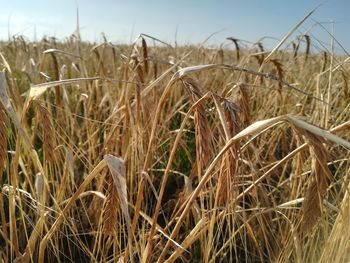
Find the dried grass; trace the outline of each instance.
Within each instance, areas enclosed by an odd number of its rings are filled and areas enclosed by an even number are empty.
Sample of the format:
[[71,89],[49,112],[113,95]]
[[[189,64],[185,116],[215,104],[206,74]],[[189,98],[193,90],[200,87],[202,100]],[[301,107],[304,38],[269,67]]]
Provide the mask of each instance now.
[[17,37],[1,45],[0,62],[7,71],[0,74],[0,181],[3,186],[0,195],[0,240],[0,261],[44,262],[73,260],[77,262],[312,262],[345,262],[349,249],[347,222],[349,179],[349,114],[348,59],[329,52],[315,53],[315,47],[321,49],[312,32],[302,33],[292,42],[294,50],[289,50],[288,41],[312,12],[290,31],[272,51],[264,50],[264,38],[251,45],[243,40],[231,39],[233,43],[210,49],[203,46],[173,46],[150,35],[142,34],[129,46],[115,45],[107,41],[94,46],[81,41],[78,28],[74,37],[63,43],[49,38],[34,44]]

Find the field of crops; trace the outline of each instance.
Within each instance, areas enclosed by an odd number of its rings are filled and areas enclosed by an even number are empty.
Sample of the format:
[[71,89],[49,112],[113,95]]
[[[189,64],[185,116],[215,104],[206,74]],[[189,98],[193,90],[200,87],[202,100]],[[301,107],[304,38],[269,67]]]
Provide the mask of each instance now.
[[251,44],[229,37],[221,47],[211,48],[205,45],[189,46],[174,46],[142,33],[132,45],[114,45],[106,40],[98,45],[88,44],[75,35],[64,41],[48,38],[36,43],[17,37],[0,44],[0,187],[0,262],[301,262],[348,262],[350,255],[350,120],[350,70],[348,56],[337,55],[306,34],[283,41],[275,49],[266,51],[262,42]]

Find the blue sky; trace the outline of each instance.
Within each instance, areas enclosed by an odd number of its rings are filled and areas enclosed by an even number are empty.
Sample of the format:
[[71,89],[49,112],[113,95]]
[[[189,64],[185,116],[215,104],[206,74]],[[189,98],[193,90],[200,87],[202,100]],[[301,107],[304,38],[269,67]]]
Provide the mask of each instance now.
[[[213,33],[220,31],[209,40],[207,44],[219,44],[225,41],[225,37],[233,37],[254,42],[265,36],[271,36],[280,39],[310,11],[321,3],[324,3],[299,30],[296,34],[304,33],[309,30],[313,37],[323,42],[325,46],[329,45],[331,37],[319,26],[315,26],[315,22],[325,22],[324,26],[330,31],[332,27],[329,22],[334,20],[334,30],[336,39],[350,52],[350,14],[350,0],[330,0],[326,1],[314,0],[229,0],[176,0],[171,1],[151,0],[124,0],[62,0],[58,1],[40,0],[12,0],[10,1],[2,1],[0,12],[0,39],[7,39],[8,34],[20,34],[32,39],[36,30],[38,40],[44,35],[53,36],[63,39],[74,32],[76,24],[76,8],[79,7],[82,40],[97,41],[101,40],[101,32],[104,32],[108,39],[114,42],[130,42],[140,33],[145,33],[159,38],[170,43],[174,43],[176,37],[178,43],[200,43]],[[273,46],[278,40],[271,39],[264,42]]]

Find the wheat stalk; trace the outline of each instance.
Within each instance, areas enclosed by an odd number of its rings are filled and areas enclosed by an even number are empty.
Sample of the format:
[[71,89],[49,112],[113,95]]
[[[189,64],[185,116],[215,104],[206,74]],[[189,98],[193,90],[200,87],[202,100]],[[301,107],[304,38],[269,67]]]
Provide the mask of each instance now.
[[5,167],[5,163],[7,159],[7,126],[8,120],[4,109],[2,105],[0,103],[0,176],[2,175]]
[[[196,140],[197,156],[197,163],[199,166],[199,176],[201,176],[201,172],[204,166],[207,164],[210,151],[209,152],[210,144],[210,139],[211,137],[210,130],[207,119],[205,110],[204,105],[201,104],[196,108],[194,121],[195,121]],[[191,78],[187,78],[183,79],[183,83],[191,95],[193,103],[196,103],[199,99],[203,97],[203,96],[198,83]]]
[[120,207],[118,197],[117,191],[113,183],[113,179],[112,176],[109,176],[107,185],[108,185],[106,197],[103,209],[103,217],[102,221],[103,225],[103,230],[106,235],[115,235],[117,230],[118,222],[118,216]]
[[227,39],[232,41],[234,43],[236,50],[236,58],[238,62],[240,59],[240,51],[239,42],[238,44],[239,40],[238,39],[231,37],[227,38]]
[[45,157],[46,162],[50,163],[54,161],[55,159],[54,148],[55,150],[55,134],[51,119],[51,116],[47,108],[41,103],[36,103],[36,108],[38,112],[38,119],[39,119],[43,129],[41,135]]
[[311,159],[312,160],[311,169],[311,176],[308,187],[305,199],[303,203],[303,214],[301,220],[301,225],[300,227],[301,231],[308,231],[315,225],[316,221],[322,212],[323,200],[327,192],[327,189],[330,184],[332,177],[332,175],[327,164],[329,159],[328,153],[323,145],[324,141],[319,137],[307,131],[303,130],[301,132],[304,136],[309,146]]

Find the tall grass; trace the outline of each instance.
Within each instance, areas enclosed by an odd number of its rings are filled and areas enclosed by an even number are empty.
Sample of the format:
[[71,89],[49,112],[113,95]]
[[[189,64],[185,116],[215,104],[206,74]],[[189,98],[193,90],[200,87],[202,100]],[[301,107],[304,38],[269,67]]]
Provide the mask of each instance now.
[[[350,150],[349,68],[347,58],[326,50],[318,53],[310,52],[315,45],[307,34],[296,38],[292,49],[281,49],[287,38],[269,53],[260,42],[248,48],[237,38],[228,38],[227,43],[235,46],[234,50],[222,47],[214,49],[197,46],[173,47],[148,35],[142,35],[131,45],[114,45],[106,41],[96,46],[73,37],[63,42],[48,38],[34,44],[20,37],[1,43],[0,138],[0,258],[1,262],[277,262],[345,262],[350,258],[349,208]],[[305,53],[299,46],[305,44]]]

